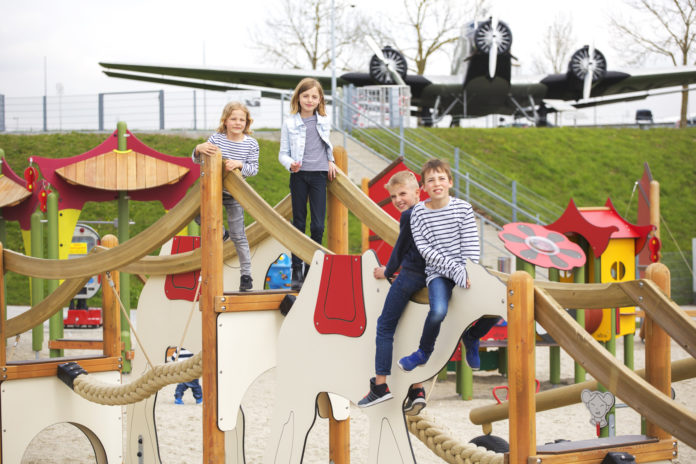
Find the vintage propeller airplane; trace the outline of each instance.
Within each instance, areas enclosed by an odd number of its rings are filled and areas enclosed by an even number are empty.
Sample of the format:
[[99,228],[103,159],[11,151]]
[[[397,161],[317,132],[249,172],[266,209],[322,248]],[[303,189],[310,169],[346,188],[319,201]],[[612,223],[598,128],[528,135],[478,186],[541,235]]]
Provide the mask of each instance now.
[[[432,125],[447,115],[452,115],[452,125],[458,125],[460,119],[495,114],[524,117],[539,125],[547,125],[546,113],[646,98],[654,90],[696,83],[696,67],[677,67],[665,70],[632,70],[628,72],[608,70],[605,56],[592,45],[582,47],[571,56],[566,73],[512,78],[512,31],[506,23],[492,17],[485,21],[471,22],[465,25],[457,47],[451,75],[431,76],[407,74],[407,62],[398,50],[387,46],[380,50],[373,42],[369,43],[374,53],[369,64],[369,72],[347,72],[337,78],[338,85],[352,84],[356,86],[398,84],[410,86],[413,106],[417,107],[423,124]],[[262,96],[278,98],[277,89],[292,89],[302,77],[311,76],[317,78],[327,89],[330,85],[331,76],[329,71],[297,71],[189,68],[100,62],[105,74],[112,77],[219,91],[247,89],[261,90]]]

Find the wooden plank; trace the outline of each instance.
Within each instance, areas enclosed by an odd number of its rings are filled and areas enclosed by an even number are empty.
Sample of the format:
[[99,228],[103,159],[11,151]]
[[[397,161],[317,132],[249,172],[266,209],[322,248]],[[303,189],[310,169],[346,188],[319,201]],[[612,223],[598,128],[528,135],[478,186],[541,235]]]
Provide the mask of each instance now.
[[77,362],[88,372],[100,372],[120,370],[122,364],[120,358],[114,357],[74,357],[52,358],[43,362],[9,363],[2,367],[2,380],[11,380],[27,378],[48,377],[56,376],[58,365],[66,362],[73,361]]
[[523,464],[527,462],[527,457],[536,454],[536,423],[535,416],[536,412],[534,396],[535,392],[534,313],[534,298],[533,279],[527,272],[519,271],[511,275],[508,284],[508,342],[509,346],[508,355],[509,389],[510,421],[510,443],[514,444],[510,450],[510,464]]
[[96,164],[97,157],[92,157],[84,160],[84,185],[93,185],[95,181],[96,177]]
[[96,157],[95,165],[95,169],[94,188],[105,189],[106,187],[105,183],[107,174],[105,171],[105,156]]
[[135,190],[141,188],[137,182],[137,170],[136,153],[131,151],[127,156],[127,190]]
[[167,174],[168,172],[168,168],[166,164],[160,160],[156,160],[156,185],[166,184],[168,178]]
[[136,164],[136,173],[137,185],[142,186],[139,188],[147,188],[146,183],[146,173],[145,169],[146,163],[146,159],[149,157],[141,153],[137,153]]
[[2,253],[3,247],[2,241],[0,243],[0,342],[0,364],[5,365],[7,360],[6,355],[7,336],[6,331],[6,316],[5,293],[4,266]]
[[104,159],[104,169],[105,189],[112,190],[117,190],[117,167],[116,158],[117,154],[113,151],[102,155]]
[[145,165],[146,166],[145,173],[145,184],[146,188],[150,188],[156,185],[156,159],[151,157],[147,157]]
[[266,310],[278,310],[281,302],[286,295],[297,295],[297,292],[287,291],[283,290],[277,291],[266,291],[250,292],[231,294],[226,294],[215,298],[215,312],[236,312]]
[[0,176],[0,207],[7,207],[15,205],[31,195],[31,193],[27,189],[11,180],[5,176]]
[[601,446],[601,439],[597,439],[597,447],[580,451],[555,454],[545,454],[539,453],[534,456],[530,456],[527,461],[528,464],[536,464],[540,462],[544,464],[565,464],[569,463],[578,464],[601,464],[608,452],[625,452],[634,456],[637,463],[644,463],[653,462],[661,460],[670,461],[676,457],[677,449],[677,445],[676,441],[667,439],[656,441],[647,441],[643,443],[608,446]]
[[48,349],[75,349],[94,350],[98,350],[103,351],[104,345],[103,340],[70,339],[58,339],[54,340],[48,340]]

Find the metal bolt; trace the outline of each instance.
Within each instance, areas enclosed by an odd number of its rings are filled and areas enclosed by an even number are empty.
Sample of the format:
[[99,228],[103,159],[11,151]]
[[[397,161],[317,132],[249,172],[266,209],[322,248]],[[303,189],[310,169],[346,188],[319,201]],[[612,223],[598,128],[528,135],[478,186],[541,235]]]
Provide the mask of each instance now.
[[224,302],[226,301],[226,297],[222,296],[224,297],[221,297],[221,301]]
[[642,288],[644,285],[645,284],[641,281],[641,283],[640,281],[638,285],[640,285],[638,286]]
[[641,301],[643,301],[643,297],[641,296],[639,296],[638,300]]
[[7,370],[6,366],[5,368],[4,366],[2,369],[3,372],[6,372]]
[[219,327],[222,327],[224,325],[221,323],[220,322]]
[[226,311],[226,306],[222,306],[221,309],[222,311]]
[[220,372],[219,370],[219,374],[222,374],[223,373],[222,369]]
[[509,293],[510,296],[514,295],[514,291],[512,290],[510,290]]
[[514,309],[514,304],[510,303],[512,304],[509,305],[510,309]]

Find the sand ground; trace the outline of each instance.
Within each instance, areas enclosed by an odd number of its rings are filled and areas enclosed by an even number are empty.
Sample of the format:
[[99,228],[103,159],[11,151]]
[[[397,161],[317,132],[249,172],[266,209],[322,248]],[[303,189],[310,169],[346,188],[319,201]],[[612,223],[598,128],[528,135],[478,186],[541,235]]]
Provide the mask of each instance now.
[[[492,387],[507,384],[507,379],[494,371],[474,373],[474,398],[470,401],[462,401],[455,391],[455,376],[451,372],[446,380],[428,384],[429,396],[428,405],[424,412],[453,437],[465,443],[483,432],[469,421],[469,410],[494,403]],[[184,405],[174,405],[173,400],[174,384],[159,391],[156,412],[162,462],[168,464],[202,462],[201,430],[201,405],[196,405],[191,394],[187,392]],[[89,443],[77,428],[68,424],[57,424],[46,429],[36,436],[26,451],[22,463],[72,463],[79,464],[96,462]],[[262,463],[263,450],[269,433],[274,394],[274,369],[261,376],[246,394],[243,403],[247,426],[245,444],[247,463]],[[589,439],[595,437],[595,427],[589,423],[590,416],[583,404],[578,404],[554,410],[538,413],[536,423],[537,443],[541,444],[558,439]],[[308,436],[304,462],[313,463],[328,462],[328,421],[318,418]],[[351,461],[361,463],[367,461],[367,417],[356,407],[351,408]],[[617,434],[640,434],[640,418],[631,408],[619,408],[616,416]],[[676,395],[675,401],[692,411],[696,411],[696,378],[673,384]],[[36,355],[31,350],[31,331],[22,335],[15,347],[15,339],[8,340],[8,358],[13,359],[32,359]],[[539,348],[537,352],[536,367],[542,390],[554,388],[549,382],[548,348]],[[416,438],[410,436],[417,462],[426,464],[443,462]],[[561,354],[561,386],[573,383],[573,361],[566,353]],[[677,464],[691,464],[696,462],[696,450],[680,443],[678,458],[672,461]],[[101,329],[66,329],[65,338],[100,338]],[[636,369],[644,367],[644,344],[636,337],[634,357]],[[493,434],[508,439],[508,421],[493,424]],[[677,360],[690,356],[673,343],[672,358]],[[617,355],[622,356],[624,343],[618,340]],[[47,358],[46,341],[39,355]],[[124,375],[124,382],[131,381],[130,375]]]

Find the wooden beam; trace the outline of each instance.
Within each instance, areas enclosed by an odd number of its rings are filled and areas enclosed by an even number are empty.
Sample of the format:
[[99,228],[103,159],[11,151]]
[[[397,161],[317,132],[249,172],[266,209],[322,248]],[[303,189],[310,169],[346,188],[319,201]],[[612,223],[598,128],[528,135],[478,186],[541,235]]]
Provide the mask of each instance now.
[[0,368],[2,372],[2,380],[11,380],[28,378],[49,377],[53,377],[57,375],[57,365],[71,361],[78,362],[82,368],[89,372],[96,372],[117,371],[121,369],[122,363],[120,357],[112,357],[96,356],[94,357],[74,357],[52,358],[43,362],[37,362],[34,360],[23,362],[14,362],[8,363]]
[[[554,454],[538,454],[528,458],[527,464],[536,464],[540,463],[547,464],[602,464],[608,452],[625,452],[631,454],[636,458],[636,462],[671,462],[677,455],[677,445],[676,441],[667,439],[658,441],[654,440],[641,443],[627,444],[618,444],[614,446],[599,446],[600,439],[592,441],[598,442],[596,447],[579,451]],[[612,437],[619,441],[623,437]],[[572,447],[573,442],[567,444]]]
[[[115,288],[112,288],[106,273],[101,275],[102,287],[102,305],[103,327],[103,347],[104,355],[109,356],[119,356],[124,348],[121,345],[121,325],[120,306],[118,300],[118,296],[115,292],[120,292],[120,273],[117,271],[111,271],[110,276]],[[111,234],[107,234],[102,239],[102,247],[111,248],[118,246],[118,238]]]
[[201,155],[202,170],[201,195],[201,276],[202,280],[199,307],[202,313],[202,322],[201,320],[203,364],[202,370],[203,402],[203,464],[213,464],[225,462],[225,449],[224,434],[217,426],[218,406],[217,366],[217,315],[214,310],[215,306],[215,296],[223,294],[222,243],[220,239],[223,230],[222,221],[222,165],[221,154],[219,150],[214,156]]
[[281,302],[286,295],[297,295],[297,292],[281,290],[277,291],[271,291],[266,290],[262,291],[227,294],[215,298],[215,313],[269,310],[278,310]]
[[535,354],[534,295],[533,278],[527,273],[520,270],[511,275],[508,284],[508,370],[509,374],[510,438],[511,447],[509,457],[509,464],[527,464],[527,457],[536,454],[536,424],[535,417],[536,411],[534,398],[535,390]]

